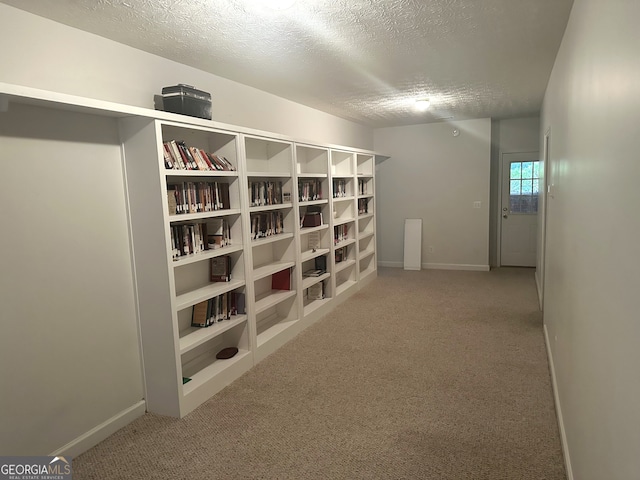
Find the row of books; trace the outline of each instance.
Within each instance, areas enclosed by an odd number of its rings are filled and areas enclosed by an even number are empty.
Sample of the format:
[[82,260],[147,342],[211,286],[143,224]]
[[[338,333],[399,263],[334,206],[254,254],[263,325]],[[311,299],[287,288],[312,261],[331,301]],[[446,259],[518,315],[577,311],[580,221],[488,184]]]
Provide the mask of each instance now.
[[348,224],[344,224],[342,225],[334,226],[334,245],[339,243],[349,238],[349,233]]
[[211,219],[204,223],[196,223],[171,225],[170,229],[172,252],[172,257],[174,261],[188,255],[195,254],[209,250],[223,247],[231,244],[231,231],[229,223],[226,219],[220,218]]
[[187,146],[184,141],[171,140],[163,143],[163,151],[165,167],[168,169],[179,170],[221,171],[235,171],[236,167],[223,156],[207,152],[205,150],[195,147]]
[[368,193],[368,183],[366,179],[358,179],[358,195],[364,195]]
[[231,291],[198,303],[193,306],[191,326],[201,328],[205,328],[225,320],[230,320],[233,315],[245,314],[245,293],[237,291]]
[[347,260],[348,251],[346,245],[345,247],[337,248],[334,253],[335,253],[335,263],[339,263],[343,261]]
[[369,203],[367,198],[362,198],[364,199],[358,199],[358,214],[360,215],[368,213],[368,205]]
[[322,189],[321,180],[317,179],[299,179],[298,184],[298,195],[299,201],[311,201],[318,200],[322,199]]
[[168,207],[170,215],[206,212],[224,209],[230,209],[230,203],[229,184],[226,182],[181,182],[183,183],[171,184],[167,184]]
[[283,215],[281,211],[274,211],[272,212],[266,212],[251,215],[251,236],[254,240],[278,234],[284,233]]
[[348,196],[346,186],[346,179],[333,179],[333,198],[339,198]]
[[282,181],[249,181],[249,186],[250,206],[261,206],[281,204],[283,203]]

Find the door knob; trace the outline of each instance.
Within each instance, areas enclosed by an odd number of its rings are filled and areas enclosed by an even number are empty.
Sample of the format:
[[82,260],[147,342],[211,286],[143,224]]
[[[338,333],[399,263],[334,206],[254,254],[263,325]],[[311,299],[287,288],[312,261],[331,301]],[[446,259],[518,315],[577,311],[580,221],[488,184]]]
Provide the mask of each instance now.
[[503,214],[503,218],[508,218],[508,215],[507,214]]

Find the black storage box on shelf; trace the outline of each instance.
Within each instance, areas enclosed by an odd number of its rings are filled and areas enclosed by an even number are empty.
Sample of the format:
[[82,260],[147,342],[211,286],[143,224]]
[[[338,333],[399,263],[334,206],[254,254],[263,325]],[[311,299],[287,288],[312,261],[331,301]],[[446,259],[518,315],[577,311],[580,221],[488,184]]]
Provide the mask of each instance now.
[[194,88],[195,87],[183,84],[179,84],[174,86],[163,87],[162,91],[163,105],[163,111],[191,116],[210,120],[212,119],[211,106],[211,94]]

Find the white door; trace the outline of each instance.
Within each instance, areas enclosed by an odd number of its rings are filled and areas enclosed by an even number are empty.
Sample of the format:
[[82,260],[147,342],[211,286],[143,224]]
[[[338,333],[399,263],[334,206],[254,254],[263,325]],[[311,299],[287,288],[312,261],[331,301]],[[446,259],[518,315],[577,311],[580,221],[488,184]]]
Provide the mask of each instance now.
[[502,155],[502,188],[501,211],[501,254],[500,265],[505,266],[512,266],[535,267],[536,263],[537,225],[539,181],[541,164],[537,151],[528,153],[506,153]]

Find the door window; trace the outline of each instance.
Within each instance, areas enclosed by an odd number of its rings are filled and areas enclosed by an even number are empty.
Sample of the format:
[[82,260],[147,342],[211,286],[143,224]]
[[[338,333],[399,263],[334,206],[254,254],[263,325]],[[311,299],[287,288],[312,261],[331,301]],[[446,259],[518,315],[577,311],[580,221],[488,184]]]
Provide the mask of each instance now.
[[510,162],[510,199],[509,203],[510,209],[510,213],[535,214],[538,212],[538,204],[539,182],[541,162],[537,161],[533,162]]

